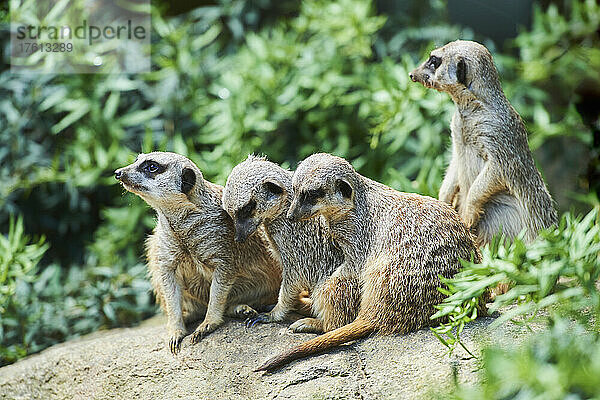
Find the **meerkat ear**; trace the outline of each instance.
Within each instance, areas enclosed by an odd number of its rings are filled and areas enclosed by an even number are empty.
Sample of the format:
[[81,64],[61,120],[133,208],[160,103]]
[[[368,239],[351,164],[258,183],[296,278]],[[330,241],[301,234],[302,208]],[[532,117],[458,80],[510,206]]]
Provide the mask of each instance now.
[[465,60],[462,58],[460,58],[457,64],[456,70],[456,74],[458,83],[460,83],[466,86],[467,84],[467,66]]
[[279,195],[283,193],[283,188],[277,183],[273,181],[264,181],[263,186],[267,191],[273,195]]
[[338,179],[336,182],[336,189],[341,193],[343,197],[350,199],[352,195],[353,190],[350,184],[346,181],[342,179]]
[[184,168],[182,172],[181,179],[181,192],[187,194],[189,193],[194,186],[196,182],[196,175],[194,171],[192,169],[188,168]]

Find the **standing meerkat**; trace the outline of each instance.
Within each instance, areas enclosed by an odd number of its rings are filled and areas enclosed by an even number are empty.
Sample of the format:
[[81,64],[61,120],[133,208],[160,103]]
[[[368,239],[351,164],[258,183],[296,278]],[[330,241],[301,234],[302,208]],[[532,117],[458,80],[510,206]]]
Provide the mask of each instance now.
[[196,328],[191,339],[192,343],[199,341],[203,336],[215,330],[224,320],[224,314],[245,319],[257,315],[254,308],[275,303],[281,279],[280,265],[271,256],[264,233],[258,233],[244,243],[235,243],[233,223],[221,205],[223,187],[204,180],[201,172],[194,163],[185,157],[174,153],[156,152],[139,155],[134,163],[115,171],[115,176],[126,190],[138,195],[157,212],[157,224],[152,235],[147,239],[146,250],[152,285],[158,301],[166,315],[170,350],[176,354],[186,333],[185,320],[191,321],[205,314],[203,322]]
[[484,46],[475,42],[458,40],[432,51],[428,60],[409,74],[412,80],[439,91],[448,93],[456,105],[456,111],[451,122],[452,157],[439,192],[439,199],[454,206],[467,225],[475,231],[479,246],[489,243],[493,236],[501,232],[510,240],[526,229],[525,237],[529,242],[536,237],[539,231],[556,223],[557,215],[552,199],[534,162],[528,145],[526,128],[520,117],[504,95],[491,54]]
[[436,312],[434,306],[442,302],[445,296],[436,289],[442,285],[439,276],[450,278],[461,269],[460,259],[479,261],[480,256],[471,234],[452,207],[438,200],[415,194],[402,193],[360,175],[344,159],[327,154],[315,154],[302,161],[293,177],[294,198],[287,215],[294,220],[302,220],[322,215],[326,220],[333,238],[342,250],[345,260],[339,268],[344,275],[355,276],[360,280],[361,288],[360,306],[357,318],[349,324],[333,330],[297,346],[267,361],[257,370],[273,370],[291,361],[371,334],[407,333],[432,324],[430,317]]
[[289,327],[293,332],[312,332],[319,333],[337,328],[347,324],[354,320],[358,311],[360,290],[357,277],[340,275],[338,268],[344,259],[340,249],[334,245],[321,218],[295,222],[286,217],[292,198],[292,173],[267,159],[251,156],[233,169],[227,180],[223,195],[223,206],[234,221],[237,240],[247,240],[262,224],[274,247],[274,251],[282,261],[282,283],[277,304],[271,312],[259,315],[253,322],[265,322],[282,321],[290,311],[294,309],[300,293],[308,290],[312,303],[312,315],[317,318],[302,318]]

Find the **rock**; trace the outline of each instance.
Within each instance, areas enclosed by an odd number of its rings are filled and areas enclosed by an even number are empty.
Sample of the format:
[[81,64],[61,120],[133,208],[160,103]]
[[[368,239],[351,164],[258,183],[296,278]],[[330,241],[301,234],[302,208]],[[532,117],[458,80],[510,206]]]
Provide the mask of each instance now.
[[[230,321],[195,345],[190,345],[188,337],[184,340],[181,352],[176,356],[170,355],[165,344],[164,318],[156,317],[138,327],[98,332],[86,337],[51,347],[42,352],[0,369],[0,399],[368,399],[381,398],[414,399],[442,392],[453,385],[453,379],[463,382],[476,382],[477,359],[466,359],[467,353],[460,348],[451,358],[444,354],[448,351],[428,329],[405,335],[370,337],[311,358],[299,360],[272,374],[253,373],[253,369],[274,354],[315,336],[311,334],[294,334],[287,331],[287,324],[258,325],[248,330],[240,321]],[[493,331],[487,329],[493,318],[482,318],[466,326],[463,336],[470,351],[478,351],[484,343],[492,341],[509,343],[525,335],[525,329],[510,324]]]

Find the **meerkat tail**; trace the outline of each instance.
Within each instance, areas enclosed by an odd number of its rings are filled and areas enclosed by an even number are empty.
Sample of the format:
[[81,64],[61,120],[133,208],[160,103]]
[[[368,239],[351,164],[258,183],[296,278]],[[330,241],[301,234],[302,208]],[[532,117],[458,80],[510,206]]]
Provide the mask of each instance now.
[[326,333],[292,348],[268,360],[261,366],[253,371],[255,372],[262,371],[266,371],[270,372],[283,366],[294,360],[308,356],[325,350],[363,337],[373,332],[375,328],[371,322],[361,319],[357,319],[351,323]]

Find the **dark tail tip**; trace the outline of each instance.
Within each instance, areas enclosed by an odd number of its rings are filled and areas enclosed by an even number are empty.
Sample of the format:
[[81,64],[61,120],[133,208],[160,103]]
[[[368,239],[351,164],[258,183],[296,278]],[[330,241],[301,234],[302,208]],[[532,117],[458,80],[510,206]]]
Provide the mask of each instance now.
[[277,356],[271,358],[264,363],[252,372],[259,372],[263,371],[267,372],[271,372],[281,367],[287,363],[295,359],[297,357],[288,358],[291,354],[289,351],[284,353]]

